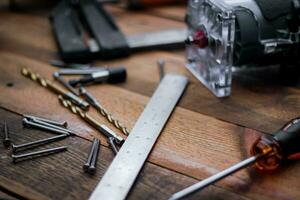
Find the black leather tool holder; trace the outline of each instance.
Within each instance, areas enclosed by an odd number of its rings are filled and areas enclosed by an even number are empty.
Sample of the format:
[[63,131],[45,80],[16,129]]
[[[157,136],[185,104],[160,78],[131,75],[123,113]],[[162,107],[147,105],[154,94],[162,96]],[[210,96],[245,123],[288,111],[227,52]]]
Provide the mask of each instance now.
[[103,9],[102,5],[94,0],[62,0],[52,12],[50,16],[55,36],[62,58],[67,62],[87,62],[94,58],[106,59],[110,59],[127,56],[130,50],[125,37],[118,27],[110,14]]

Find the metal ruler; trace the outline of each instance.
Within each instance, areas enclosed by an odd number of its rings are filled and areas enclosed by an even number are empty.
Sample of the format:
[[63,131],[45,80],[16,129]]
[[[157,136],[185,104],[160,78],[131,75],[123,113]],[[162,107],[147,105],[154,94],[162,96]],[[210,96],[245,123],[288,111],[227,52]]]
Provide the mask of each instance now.
[[129,191],[149,154],[155,142],[185,89],[188,83],[188,80],[186,76],[166,74],[160,83],[154,94],[147,105],[125,142],[94,191],[90,197],[90,200],[121,200],[125,199]]

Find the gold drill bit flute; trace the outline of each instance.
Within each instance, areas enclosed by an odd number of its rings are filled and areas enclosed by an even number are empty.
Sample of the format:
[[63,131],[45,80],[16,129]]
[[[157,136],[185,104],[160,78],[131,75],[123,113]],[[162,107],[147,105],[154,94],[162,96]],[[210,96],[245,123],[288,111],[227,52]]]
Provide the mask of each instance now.
[[129,134],[129,130],[116,119],[112,116],[112,114],[107,111],[100,103],[97,99],[92,96],[84,87],[80,87],[80,94],[84,96],[87,102],[88,102],[103,116],[112,124],[118,129],[122,131],[122,133],[128,136]]
[[95,127],[96,129],[109,138],[110,137],[111,137],[115,138],[118,144],[122,144],[124,141],[124,139],[113,132],[111,131],[107,131],[107,127],[106,126],[101,124],[94,118],[91,115],[84,111],[82,109],[75,105],[70,101],[66,99],[61,95],[58,96],[60,102],[63,106],[67,108],[75,114],[76,114],[91,125]]
[[29,68],[23,67],[21,70],[21,74],[26,77],[38,83],[43,87],[48,88],[54,92],[61,95],[65,98],[71,101],[75,104],[77,105],[84,110],[88,110],[89,106],[89,104],[85,101],[81,99],[72,93],[60,87],[49,80],[40,76],[38,73],[32,72]]

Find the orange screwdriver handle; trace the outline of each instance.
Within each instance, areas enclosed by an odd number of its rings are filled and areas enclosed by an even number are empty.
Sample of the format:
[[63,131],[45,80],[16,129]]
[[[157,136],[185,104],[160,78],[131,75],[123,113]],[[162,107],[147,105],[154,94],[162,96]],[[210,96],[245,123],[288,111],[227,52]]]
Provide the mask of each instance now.
[[300,159],[300,117],[292,120],[284,126],[278,131],[273,135],[265,135],[258,139],[253,145],[251,149],[251,155],[263,154],[265,152],[269,152],[255,163],[256,168],[262,171],[272,172],[278,168],[285,159]]

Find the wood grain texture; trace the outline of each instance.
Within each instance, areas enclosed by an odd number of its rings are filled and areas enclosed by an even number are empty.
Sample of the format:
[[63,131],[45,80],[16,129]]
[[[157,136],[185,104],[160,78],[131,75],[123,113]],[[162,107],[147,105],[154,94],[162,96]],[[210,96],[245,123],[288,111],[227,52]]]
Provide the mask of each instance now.
[[[183,67],[185,63],[183,53],[150,52],[148,53],[139,53],[128,58],[109,62],[97,62],[98,64],[119,65],[125,65],[128,71],[128,81],[124,84],[113,86],[108,85],[94,86],[88,88],[101,102],[109,110],[131,129],[157,85],[159,80],[157,67],[155,63],[158,58],[164,58],[167,62],[167,72],[184,73],[190,77],[191,83],[188,89],[163,132],[154,149],[142,174],[146,176],[145,181],[138,181],[136,186],[137,192],[132,191],[130,198],[135,199],[152,199],[165,198],[172,193],[197,181],[186,176],[203,179],[247,157],[247,153],[252,143],[261,133],[252,129],[270,133],[277,129],[288,120],[298,115],[300,109],[300,105],[298,100],[299,90],[291,87],[284,87],[276,81],[274,73],[261,74],[255,78],[250,74],[235,75],[232,97],[225,99],[216,99]],[[79,118],[60,106],[55,95],[20,75],[20,68],[24,65],[31,67],[46,77],[51,78],[51,74],[55,69],[44,63],[51,59],[58,57],[56,47],[48,20],[35,14],[0,12],[0,40],[1,44],[0,63],[0,105],[15,112],[33,114],[59,120],[63,119],[69,121],[72,129],[76,130],[80,136],[89,139],[94,135],[100,138],[106,146],[105,138],[100,135],[94,129],[82,122]],[[67,199],[75,198],[82,199],[86,198],[99,179],[91,181],[87,177],[81,178],[80,170],[76,164],[83,162],[83,153],[88,151],[88,141],[77,138],[71,138],[61,143],[68,142],[71,146],[75,144],[77,148],[65,154],[57,155],[48,158],[20,163],[16,168],[21,172],[15,172],[13,168],[9,168],[1,173],[11,181],[18,177],[16,184],[22,184],[20,194],[27,194],[27,190],[38,193],[33,196],[43,195],[49,198],[63,197]],[[197,194],[194,198],[213,199],[238,199],[244,198],[255,199],[300,199],[300,194],[298,189],[300,162],[290,162],[275,175],[260,175],[252,169],[244,170],[236,174]],[[141,13],[126,12],[118,8],[108,7],[115,15],[118,22],[127,34],[131,34],[159,30],[163,28],[184,27],[183,23]],[[104,163],[97,177],[101,177],[112,158],[110,150],[104,147]],[[33,167],[37,162],[39,166],[38,177],[24,178],[23,174]],[[69,166],[62,168],[55,174],[55,167],[59,168],[62,164],[58,159],[62,155]],[[1,159],[0,165],[6,169],[9,157]],[[33,136],[27,134],[16,137],[20,142]],[[103,117],[98,117],[99,121],[107,124]],[[65,178],[59,177],[66,175],[66,170],[71,174]],[[76,182],[75,188],[66,187]],[[45,194],[44,188],[51,188]],[[58,179],[60,184],[54,187]],[[51,162],[44,166],[44,161]],[[48,172],[43,176],[44,171]],[[45,177],[50,179],[45,181]]]
[[12,196],[9,194],[8,194],[0,189],[0,199],[3,200],[17,200],[17,198]]
[[[0,167],[6,170],[1,170],[0,175],[0,187],[4,188],[15,193],[29,199],[87,199],[94,188],[105,172],[113,157],[111,150],[105,147],[101,146],[98,161],[97,173],[93,176],[89,176],[83,172],[81,167],[85,163],[91,142],[77,137],[70,137],[62,141],[39,148],[38,149],[66,145],[69,147],[67,152],[25,161],[12,165],[10,156],[11,152],[3,147],[2,143],[0,144],[1,154]],[[152,164],[147,163],[143,169],[135,185],[128,198],[129,199],[166,199],[174,192],[180,189],[196,182],[196,180],[179,174]],[[10,133],[12,141],[17,144],[32,141],[52,135],[52,134],[44,132],[27,129],[22,128],[21,116],[0,109],[0,114],[1,120],[6,120],[10,129]],[[200,194],[189,199],[205,198],[218,200],[220,196],[230,199],[238,200],[239,199],[248,199],[231,192],[217,187],[211,187]]]
[[[212,118],[177,106],[174,112],[154,148],[149,158],[150,162],[198,179],[203,179],[247,157],[249,146],[261,133],[257,132]],[[86,138],[91,138],[91,135],[99,136],[95,130],[81,122],[77,117],[60,106],[55,95],[26,78],[22,77],[19,73],[21,65],[29,66],[41,74],[51,78],[51,73],[54,69],[40,62],[34,61],[25,57],[6,53],[0,54],[0,60],[6,63],[9,68],[1,69],[1,73],[6,75],[1,77],[2,83],[0,88],[7,95],[0,97],[1,106],[15,111],[21,113],[28,113],[58,120],[66,120],[70,122],[70,126],[73,130],[77,130],[79,135]],[[279,191],[286,196],[293,198],[299,197],[296,187],[292,185],[288,188],[282,188],[281,185],[282,178],[286,176],[292,184],[297,182],[299,167],[296,162],[288,168],[296,174],[294,174],[284,171],[276,177],[260,176],[252,170],[248,171],[244,170],[223,181],[216,183],[217,185],[254,199],[280,199],[277,193],[272,192],[268,193],[260,188],[271,187]],[[131,129],[150,98],[121,88],[117,86],[107,85],[100,86],[92,86],[88,88],[103,105]],[[14,87],[8,87],[5,86],[5,82],[14,82]],[[182,101],[187,98],[187,94],[183,96]],[[99,120],[107,124],[100,116]],[[23,102],[30,99],[31,101]]]
[[[128,82],[121,87],[150,97],[156,87],[158,80],[158,71],[155,63],[158,58],[162,58],[166,59],[168,71],[173,71],[188,74],[191,81],[191,84],[187,92],[186,97],[180,104],[181,107],[214,117],[219,119],[265,132],[272,132],[282,125],[286,121],[297,116],[300,110],[300,104],[296,97],[300,94],[297,88],[285,87],[278,83],[277,74],[273,72],[271,73],[242,74],[234,76],[233,85],[233,92],[230,98],[222,99],[217,99],[190,74],[184,67],[185,63],[185,59],[183,55],[159,52],[150,52],[146,53],[139,53],[128,58],[109,62],[97,62],[98,64],[113,65],[124,65],[128,69],[129,75]],[[0,48],[48,62],[49,59],[58,58],[56,47],[48,20],[35,15],[25,14],[13,14],[4,12],[0,14],[1,19],[5,19],[0,24],[0,40],[2,45]],[[128,13],[118,8],[114,8],[110,7],[118,22],[124,28],[126,33],[131,34],[145,31],[158,30],[161,28],[179,27],[183,25],[182,23],[150,16],[139,13]],[[30,20],[33,23],[25,23]],[[23,29],[22,24],[26,24]]]

